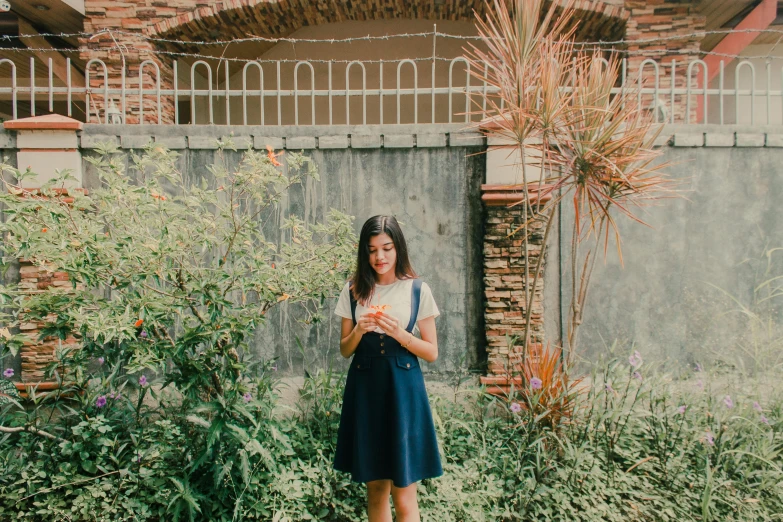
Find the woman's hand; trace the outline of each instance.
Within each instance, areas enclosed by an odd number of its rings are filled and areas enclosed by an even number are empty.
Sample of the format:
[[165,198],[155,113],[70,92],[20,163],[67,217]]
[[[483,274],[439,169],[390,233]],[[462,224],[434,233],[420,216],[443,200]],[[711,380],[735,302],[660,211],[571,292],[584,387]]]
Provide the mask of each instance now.
[[383,312],[374,314],[378,326],[386,333],[386,334],[396,339],[405,332],[400,326],[397,318],[386,314]]
[[375,314],[370,312],[360,315],[355,328],[359,335],[363,335],[368,332],[374,330],[378,325]]

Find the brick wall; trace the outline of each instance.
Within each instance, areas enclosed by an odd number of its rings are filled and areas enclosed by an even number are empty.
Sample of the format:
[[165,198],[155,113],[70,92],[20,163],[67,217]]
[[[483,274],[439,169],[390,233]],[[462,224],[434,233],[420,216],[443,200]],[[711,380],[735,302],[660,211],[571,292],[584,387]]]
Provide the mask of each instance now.
[[[546,252],[543,248],[543,236],[546,223],[541,219],[530,224],[527,257],[529,283],[525,281],[524,229],[508,237],[524,223],[521,205],[509,209],[505,204],[493,203],[486,206],[485,233],[483,246],[484,260],[485,318],[488,358],[487,377],[482,378],[483,383],[488,385],[491,393],[509,392],[508,374],[519,375],[525,331],[525,285],[532,285],[535,267],[543,250],[544,260],[536,285],[532,306],[530,348],[544,344],[543,305],[544,278],[546,267]],[[520,336],[513,346],[509,346],[506,335]]]
[[[119,88],[121,84],[122,56],[117,47],[122,45],[126,66],[126,87],[129,91],[126,123],[139,123],[138,97],[133,96],[133,90],[139,87],[139,65],[146,60],[152,60],[161,69],[161,89],[172,89],[173,71],[171,67],[172,60],[163,58],[150,52],[155,46],[142,36],[149,32],[149,27],[165,19],[189,12],[197,8],[218,3],[214,1],[204,2],[189,0],[174,0],[166,2],[158,0],[85,0],[85,15],[84,32],[95,33],[105,29],[123,32],[114,35],[114,39],[108,34],[91,40],[86,38],[80,39],[80,46],[88,50],[82,52],[80,56],[85,61],[96,58],[103,60],[107,65],[110,88]],[[105,84],[101,68],[92,66],[90,82],[96,107],[103,113],[104,102],[101,90]],[[144,123],[157,123],[157,98],[153,96],[144,96]],[[161,97],[161,123],[170,123],[174,121],[173,99]],[[156,75],[153,67],[145,65],[143,79],[145,89],[155,89]],[[120,108],[119,100],[115,98],[115,104]]]
[[[688,61],[699,58],[699,53],[701,38],[688,35],[705,29],[705,16],[697,11],[698,0],[625,0],[625,7],[629,14],[626,37],[629,42],[627,49],[630,53],[628,60],[628,69],[633,78],[637,77],[639,67],[646,58],[654,58],[661,65],[661,75],[659,99],[670,109],[670,96],[667,90],[671,88],[671,61],[676,59],[675,88],[686,87]],[[676,118],[683,119],[686,109],[686,101],[684,96],[676,96],[673,110]],[[643,72],[647,87],[654,87],[654,75],[652,66],[648,65]],[[695,102],[692,102],[690,120],[694,122],[697,110]],[[702,72],[698,69],[694,71],[691,87],[697,87],[696,76]],[[660,37],[674,38],[652,43],[643,41]],[[652,102],[652,95],[642,98],[647,105]],[[683,38],[675,38],[680,34]]]
[[[49,337],[39,340],[40,332],[46,322],[54,321],[57,317],[50,315],[42,321],[21,321],[20,330],[27,338],[21,351],[21,381],[28,383],[32,383],[44,381],[45,368],[55,359],[55,351],[59,348],[63,349],[78,348],[78,341],[73,336],[61,341],[54,337]],[[60,288],[64,291],[70,291],[73,286],[66,273],[55,271],[51,264],[38,266],[28,259],[20,259],[20,279],[19,288],[31,296],[44,291],[51,287]]]

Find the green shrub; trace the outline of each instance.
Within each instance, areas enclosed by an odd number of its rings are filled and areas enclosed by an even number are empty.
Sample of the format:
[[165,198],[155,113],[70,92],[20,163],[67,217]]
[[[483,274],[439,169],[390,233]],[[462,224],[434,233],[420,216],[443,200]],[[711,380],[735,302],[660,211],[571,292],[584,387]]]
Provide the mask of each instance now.
[[[51,290],[30,299],[14,287],[0,289],[7,312],[1,319],[13,327],[22,309],[41,318],[54,314],[43,335],[80,337],[82,349],[60,352],[50,371],[63,384],[56,392],[21,398],[5,379],[0,386],[0,520],[168,521],[173,520],[366,521],[366,489],[332,467],[345,375],[321,370],[307,376],[297,407],[290,415],[275,414],[277,377],[271,361],[252,361],[246,352],[247,340],[271,306],[284,301],[317,304],[339,287],[350,266],[354,249],[350,218],[334,213],[328,222],[311,228],[323,237],[317,242],[300,221],[288,220],[292,241],[278,252],[262,237],[255,220],[262,202],[275,200],[272,187],[287,184],[269,157],[250,151],[234,174],[213,166],[217,187],[235,187],[242,199],[218,198],[215,188],[185,186],[168,151],[152,147],[134,161],[138,182],[133,184],[110,149],[94,161],[104,185],[87,196],[77,195],[72,208],[57,202],[0,195],[7,208],[5,258],[24,257],[50,262],[85,287],[68,292]],[[562,402],[556,395],[541,403],[536,393],[522,393],[531,407],[517,408],[477,387],[455,392],[455,401],[433,396],[431,401],[445,474],[419,483],[418,492],[422,517],[444,521],[557,521],[776,520],[783,513],[782,402],[777,388],[762,398],[757,381],[716,380],[703,372],[672,378],[634,356],[611,359],[586,378],[584,391],[573,396],[573,414],[553,417],[547,410]],[[314,173],[308,159],[291,154],[288,167]],[[15,353],[23,339],[8,332],[2,353]],[[163,179],[173,196],[161,199]],[[5,166],[2,171],[26,176]],[[320,320],[316,309],[309,320]]]
[[[444,476],[419,482],[419,503],[423,516],[448,521],[585,520],[649,521],[670,520],[772,520],[783,511],[780,398],[776,393],[760,404],[755,391],[730,395],[711,393],[707,375],[677,382],[642,367],[635,378],[627,362],[615,359],[600,373],[596,373],[582,395],[572,422],[554,430],[525,411],[511,412],[506,403],[478,388],[468,388],[459,402],[434,396],[431,400],[444,466]],[[56,442],[25,432],[3,438],[0,447],[0,518],[14,520],[56,519],[93,520],[92,514],[103,513],[107,520],[166,520],[187,517],[191,507],[194,520],[366,520],[366,489],[332,467],[340,405],[328,399],[341,396],[345,378],[320,370],[306,380],[295,414],[265,416],[254,430],[233,430],[211,454],[211,480],[190,469],[205,447],[210,429],[197,419],[175,422],[163,408],[159,419],[139,427],[119,422],[124,410],[132,417],[134,401],[110,407],[73,427],[68,442]],[[262,406],[251,401],[251,412]]]

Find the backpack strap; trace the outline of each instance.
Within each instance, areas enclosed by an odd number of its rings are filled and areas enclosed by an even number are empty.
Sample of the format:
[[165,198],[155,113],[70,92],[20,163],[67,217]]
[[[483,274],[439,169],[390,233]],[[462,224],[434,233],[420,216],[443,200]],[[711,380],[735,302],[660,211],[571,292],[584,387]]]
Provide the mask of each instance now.
[[351,309],[351,314],[354,324],[356,324],[355,312],[357,304],[357,301],[355,300],[351,291],[352,287],[352,283],[349,283],[349,294]]
[[422,280],[418,278],[414,278],[412,286],[411,307],[411,315],[409,323],[405,331],[412,333],[415,326],[419,308]]

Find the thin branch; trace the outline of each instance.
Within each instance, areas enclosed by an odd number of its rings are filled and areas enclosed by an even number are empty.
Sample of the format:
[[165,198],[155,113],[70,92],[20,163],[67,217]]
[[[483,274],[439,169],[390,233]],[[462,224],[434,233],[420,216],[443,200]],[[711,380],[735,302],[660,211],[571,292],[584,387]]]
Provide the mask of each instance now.
[[59,441],[65,440],[42,430],[36,428],[32,426],[18,427],[10,427],[0,426],[0,432],[9,433],[28,432],[34,434],[43,436],[52,440]]

